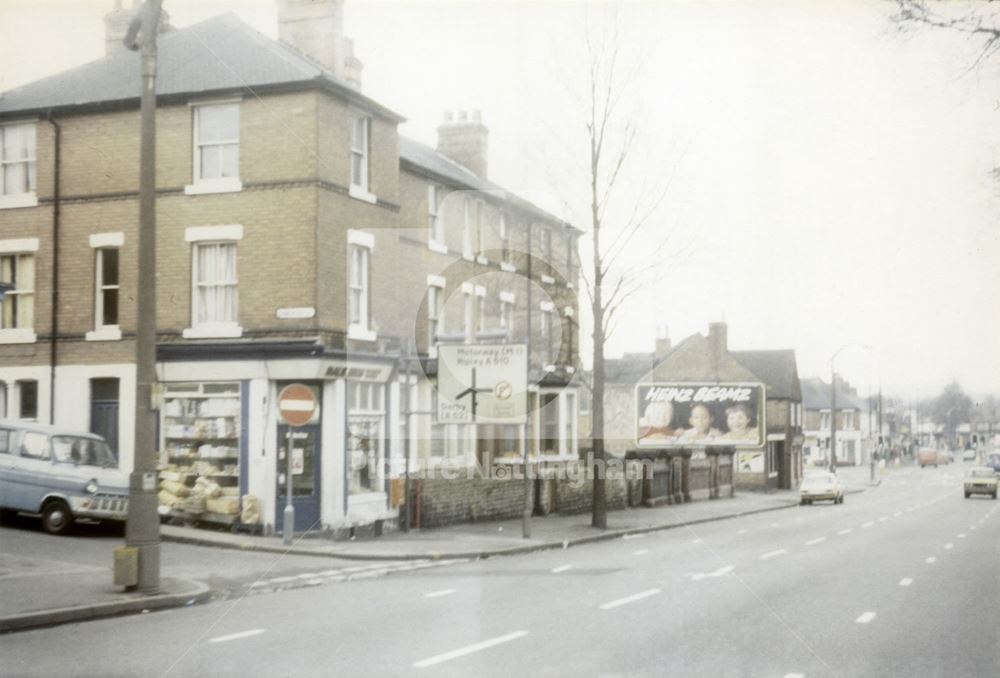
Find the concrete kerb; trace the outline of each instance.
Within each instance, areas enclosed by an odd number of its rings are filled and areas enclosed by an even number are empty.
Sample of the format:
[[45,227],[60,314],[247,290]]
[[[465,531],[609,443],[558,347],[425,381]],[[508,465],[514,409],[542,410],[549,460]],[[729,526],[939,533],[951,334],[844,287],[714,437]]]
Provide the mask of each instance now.
[[[383,553],[337,553],[292,547],[281,547],[243,542],[239,543],[216,541],[195,535],[161,535],[162,540],[201,546],[278,554],[301,555],[348,560],[372,560],[377,561],[467,559],[484,559],[492,557],[520,555],[539,551],[559,549],[617,539],[626,536],[649,533],[778,510],[797,507],[800,503],[796,500],[769,507],[738,512],[731,514],[694,519],[681,522],[633,528],[612,529],[597,534],[557,541],[553,541],[506,548],[459,552]],[[865,488],[849,490],[848,495],[864,492]]]
[[211,587],[201,582],[179,578],[171,579],[190,585],[190,589],[184,592],[163,594],[61,608],[51,609],[0,617],[0,633],[6,633],[125,615],[181,607],[206,601],[211,595]]

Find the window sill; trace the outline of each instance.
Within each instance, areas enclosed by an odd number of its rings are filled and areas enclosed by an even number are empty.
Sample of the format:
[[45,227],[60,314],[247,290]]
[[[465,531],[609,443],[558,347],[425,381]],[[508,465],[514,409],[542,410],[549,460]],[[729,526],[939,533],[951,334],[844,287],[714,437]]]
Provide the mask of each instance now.
[[443,244],[436,241],[428,241],[428,249],[435,252],[442,254],[448,254],[448,248]]
[[105,326],[93,331],[87,332],[85,336],[85,341],[118,341],[122,339],[122,334],[119,326]]
[[510,263],[506,262],[500,262],[500,269],[505,272],[513,273],[517,272],[516,266]]
[[462,258],[467,261],[469,262],[473,262],[475,260],[474,256],[470,253],[463,253]]
[[476,262],[481,265],[485,265],[484,266],[489,264],[489,260],[485,257],[480,255],[476,257]]
[[242,336],[242,327],[233,323],[219,323],[217,324],[206,324],[184,329],[182,333],[183,338],[188,339],[211,338],[238,338]]
[[0,344],[36,343],[37,337],[33,329],[0,329]]
[[372,204],[376,204],[377,200],[376,196],[365,189],[359,186],[352,184],[349,188],[349,196],[356,199]]
[[555,279],[553,277],[546,275],[543,274],[541,277],[541,282],[544,284],[548,284],[550,285],[555,283]]
[[363,328],[360,325],[354,324],[349,325],[347,339],[373,342],[377,340],[377,332],[369,329]]
[[221,179],[197,181],[193,184],[185,186],[184,191],[186,195],[195,195],[240,192],[242,189],[242,182],[238,179],[231,178]]
[[0,209],[7,209],[33,207],[38,205],[37,193],[29,193],[0,196]]

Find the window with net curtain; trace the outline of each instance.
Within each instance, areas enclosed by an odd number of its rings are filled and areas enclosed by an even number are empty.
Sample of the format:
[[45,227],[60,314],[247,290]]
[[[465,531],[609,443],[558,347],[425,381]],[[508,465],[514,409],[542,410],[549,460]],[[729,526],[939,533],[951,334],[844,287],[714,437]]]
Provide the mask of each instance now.
[[3,295],[0,318],[0,329],[31,329],[33,325],[35,261],[34,256],[30,254],[13,254],[0,257],[0,280],[13,284],[14,288]]
[[228,241],[218,243],[199,243],[195,245],[194,256],[195,283],[194,288],[194,325],[219,324],[233,324],[237,323],[238,297],[236,263],[236,244]]
[[238,104],[224,104],[220,105],[204,105],[196,107],[196,144],[197,148],[196,171],[196,180],[235,179],[239,177],[239,129],[240,121]]
[[0,196],[21,195],[35,191],[36,132],[34,123],[0,126]]

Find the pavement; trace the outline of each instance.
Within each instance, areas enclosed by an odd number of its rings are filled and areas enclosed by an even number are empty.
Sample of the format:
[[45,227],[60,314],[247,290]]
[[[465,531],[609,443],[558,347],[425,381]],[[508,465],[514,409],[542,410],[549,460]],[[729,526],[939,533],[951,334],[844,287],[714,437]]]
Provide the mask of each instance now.
[[[242,551],[280,554],[284,557],[303,556],[372,561],[434,561],[451,562],[558,549],[788,508],[798,505],[798,491],[740,492],[734,497],[652,508],[639,508],[608,512],[608,529],[597,531],[590,526],[590,514],[538,517],[531,519],[531,538],[523,538],[521,520],[470,523],[428,530],[389,533],[372,540],[338,541],[316,538],[299,538],[287,548],[280,537],[251,536],[165,525],[161,527],[162,541]],[[109,557],[107,567],[60,552],[42,557],[19,555],[0,545],[0,633],[189,605],[207,600],[212,592],[209,585],[188,577],[163,577],[161,593],[149,596],[114,587]],[[863,492],[869,485],[867,469],[842,469],[849,493]],[[44,586],[30,585],[44,580]]]

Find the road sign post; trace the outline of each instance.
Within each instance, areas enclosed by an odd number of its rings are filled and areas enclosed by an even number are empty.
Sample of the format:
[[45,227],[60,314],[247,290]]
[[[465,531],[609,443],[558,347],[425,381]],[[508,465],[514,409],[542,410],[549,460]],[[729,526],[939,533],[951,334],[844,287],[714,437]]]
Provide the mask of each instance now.
[[311,420],[315,414],[317,403],[312,389],[305,385],[296,383],[284,387],[278,395],[278,413],[281,421],[289,427],[287,435],[285,482],[286,496],[286,503],[283,513],[283,544],[292,545],[294,531],[295,509],[292,501],[293,491],[293,481],[294,429],[305,424]]
[[472,344],[468,345],[438,345],[438,406],[436,414],[438,423],[501,424],[525,424],[527,420],[527,350],[524,344]]

